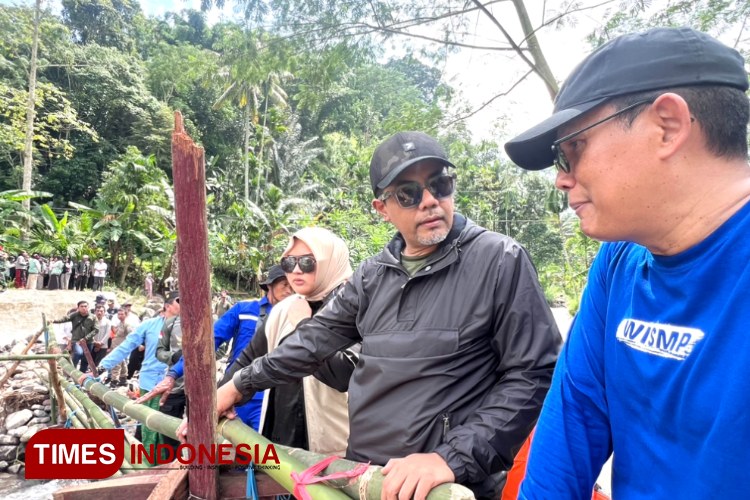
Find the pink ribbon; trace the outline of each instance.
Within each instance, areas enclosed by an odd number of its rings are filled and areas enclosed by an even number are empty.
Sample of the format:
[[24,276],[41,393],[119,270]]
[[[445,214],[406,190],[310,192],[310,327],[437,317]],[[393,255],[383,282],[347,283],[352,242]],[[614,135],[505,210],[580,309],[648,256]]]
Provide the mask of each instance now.
[[359,464],[353,470],[338,472],[325,476],[318,476],[318,474],[325,470],[330,464],[340,458],[336,456],[330,456],[299,474],[292,472],[291,477],[294,482],[294,488],[293,495],[299,500],[313,500],[305,486],[321,482],[340,479],[353,479],[359,477],[368,469],[369,463],[365,464]]

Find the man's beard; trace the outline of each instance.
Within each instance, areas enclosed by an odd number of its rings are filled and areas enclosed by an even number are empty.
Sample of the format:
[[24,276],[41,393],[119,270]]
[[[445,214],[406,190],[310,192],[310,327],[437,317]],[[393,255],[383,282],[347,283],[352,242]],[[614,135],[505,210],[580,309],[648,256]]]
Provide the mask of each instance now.
[[417,236],[417,240],[420,245],[427,246],[431,246],[436,245],[442,242],[447,238],[449,232],[447,229],[443,232],[433,233],[431,235],[424,237]]

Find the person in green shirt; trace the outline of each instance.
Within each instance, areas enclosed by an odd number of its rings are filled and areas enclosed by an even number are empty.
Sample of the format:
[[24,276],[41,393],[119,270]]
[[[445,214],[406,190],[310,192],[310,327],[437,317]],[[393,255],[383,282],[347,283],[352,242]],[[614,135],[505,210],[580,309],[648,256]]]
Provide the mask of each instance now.
[[41,264],[39,260],[38,261],[39,256],[35,253],[30,257],[28,265],[28,273],[26,287],[28,289],[36,289],[37,285],[37,280],[39,275],[41,271]]

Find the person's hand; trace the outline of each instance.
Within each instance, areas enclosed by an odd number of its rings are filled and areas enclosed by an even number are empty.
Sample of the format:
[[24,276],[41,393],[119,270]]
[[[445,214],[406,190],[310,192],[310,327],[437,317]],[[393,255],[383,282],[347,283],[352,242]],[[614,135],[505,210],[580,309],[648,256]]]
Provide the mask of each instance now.
[[236,388],[233,382],[229,381],[218,389],[216,397],[217,403],[217,414],[219,418],[224,417],[231,419],[236,418],[236,413],[234,410],[234,405],[242,400],[242,394]]
[[[230,419],[235,419],[237,415],[233,405],[242,399],[242,394],[235,388],[234,384],[230,381],[217,390],[217,412],[218,418],[224,417]],[[183,443],[187,443],[188,423],[187,418],[184,418],[176,432],[177,439]]]
[[176,438],[183,444],[187,444],[188,417],[184,417],[182,421],[178,427],[176,431]]
[[87,343],[85,339],[82,339],[78,341],[78,344],[82,346],[87,346]]
[[156,385],[152,390],[136,399],[134,403],[141,404],[150,400],[159,395],[161,395],[159,406],[163,405],[168,397],[173,388],[176,380],[170,376],[166,376],[163,380]]
[[67,352],[68,351],[72,351],[73,343],[72,345],[72,340],[68,340],[66,347]]
[[141,345],[138,347],[138,351],[142,351],[141,352],[145,350],[145,345]]
[[303,297],[297,297],[289,306],[287,314],[288,319],[292,325],[296,326],[302,320],[312,317],[312,311],[308,302]]
[[77,381],[79,386],[83,386],[84,383],[86,379],[91,378],[93,378],[90,372],[85,374],[81,375]]
[[428,493],[438,485],[455,481],[455,476],[453,472],[441,456],[436,453],[428,453],[424,454],[416,453],[403,458],[391,459],[381,471],[385,478],[382,483],[381,494],[381,500],[410,499],[421,500],[426,499]]

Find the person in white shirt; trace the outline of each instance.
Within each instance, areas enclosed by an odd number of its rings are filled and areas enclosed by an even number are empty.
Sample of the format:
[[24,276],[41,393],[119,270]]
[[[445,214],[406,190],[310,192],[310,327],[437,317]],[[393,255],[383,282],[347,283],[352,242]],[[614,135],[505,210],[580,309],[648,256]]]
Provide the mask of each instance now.
[[95,320],[98,331],[93,339],[91,351],[95,364],[98,365],[101,360],[105,357],[108,351],[108,343],[112,327],[111,322],[107,316],[104,304],[102,303],[98,303],[95,308]]
[[101,257],[94,265],[94,269],[93,273],[94,279],[94,284],[93,288],[95,292],[96,291],[103,290],[103,284],[106,274],[108,266]]

